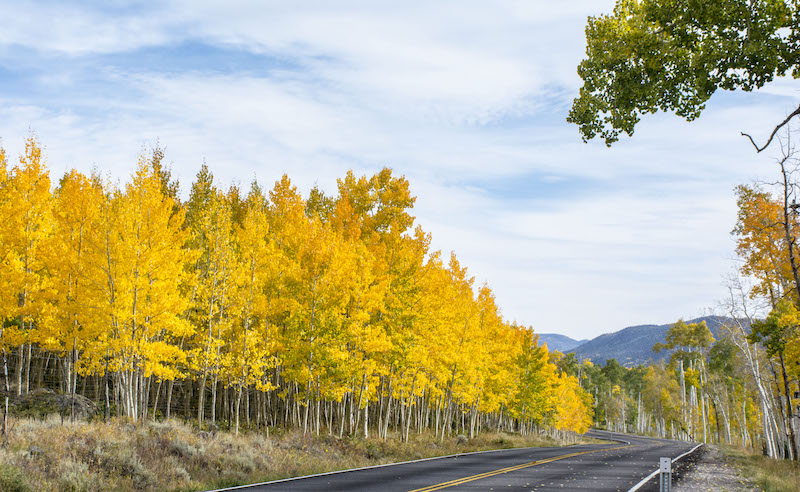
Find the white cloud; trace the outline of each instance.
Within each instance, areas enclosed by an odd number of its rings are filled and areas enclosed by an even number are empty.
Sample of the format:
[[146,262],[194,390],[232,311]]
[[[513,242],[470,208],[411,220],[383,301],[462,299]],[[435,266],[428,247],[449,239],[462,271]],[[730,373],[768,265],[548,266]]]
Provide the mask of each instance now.
[[0,46],[13,47],[21,46],[41,52],[73,56],[94,53],[110,53],[129,50],[144,46],[151,46],[166,42],[170,39],[169,27],[163,18],[154,12],[150,15],[138,15],[116,16],[96,11],[84,5],[78,4],[69,5],[56,2],[43,2],[16,1],[3,3],[3,15],[6,20],[0,33]]

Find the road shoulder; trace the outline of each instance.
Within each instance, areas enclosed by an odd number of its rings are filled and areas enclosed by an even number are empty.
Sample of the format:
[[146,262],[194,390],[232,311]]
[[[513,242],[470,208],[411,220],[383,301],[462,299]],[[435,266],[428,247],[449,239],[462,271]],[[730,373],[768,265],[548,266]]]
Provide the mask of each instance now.
[[681,464],[682,471],[676,475],[673,490],[677,492],[702,491],[755,491],[762,490],[751,479],[743,476],[741,470],[728,460],[717,446],[711,445],[704,445],[701,449],[686,458]]

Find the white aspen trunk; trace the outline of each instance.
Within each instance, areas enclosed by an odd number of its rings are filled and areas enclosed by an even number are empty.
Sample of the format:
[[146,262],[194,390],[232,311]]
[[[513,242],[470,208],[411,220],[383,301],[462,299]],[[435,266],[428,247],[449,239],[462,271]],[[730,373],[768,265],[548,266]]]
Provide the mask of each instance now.
[[163,379],[161,379],[158,383],[154,400],[153,405],[152,420],[156,422],[156,416],[158,404],[159,397],[161,392],[161,388],[163,383]]
[[403,441],[407,442],[412,418],[413,410],[412,405],[414,401],[414,395],[416,380],[416,373],[413,379],[411,388],[407,403],[407,412],[405,426],[401,433]]
[[[734,325],[727,327],[732,336],[732,340],[743,354],[753,377],[758,392],[762,410],[762,427],[768,456],[774,458],[779,456],[778,447],[774,439],[777,434],[777,426],[773,426],[774,418],[767,393],[763,386],[757,354],[754,353],[754,349],[746,339],[747,332],[740,321],[742,314],[752,323],[752,319],[747,310],[747,294],[741,284],[729,286],[731,300],[729,306]],[[737,297],[740,298],[742,312],[737,312]],[[743,418],[744,431],[746,435],[746,418]],[[743,396],[743,417],[746,399]]]
[[316,406],[316,416],[315,420],[316,426],[316,435],[319,436],[320,432],[320,410],[321,404],[319,391],[318,391],[315,404]]
[[364,413],[363,417],[364,423],[363,427],[364,433],[364,437],[365,439],[369,437],[368,424],[368,413],[369,401],[365,402],[363,413]]
[[722,413],[724,423],[725,435],[725,440],[726,444],[731,445],[731,431],[730,420],[729,415],[727,409],[727,405],[722,405],[718,399],[716,404]]
[[239,435],[240,415],[240,408],[242,396],[242,388],[239,384],[235,406],[235,435]]
[[166,407],[165,421],[169,422],[171,415],[171,402],[173,393],[174,385],[174,379],[170,379],[168,385]]
[[353,426],[353,434],[355,434],[355,430],[358,426],[360,421],[360,414],[361,406],[363,402],[363,398],[366,385],[367,374],[364,373],[360,390],[359,395],[358,404],[356,408],[355,408],[353,412],[356,416],[355,419],[355,423]]
[[387,436],[389,424],[390,415],[392,403],[392,389],[393,369],[390,369],[390,374],[388,383],[388,387],[386,409],[385,416],[382,423],[383,425],[382,432],[379,428],[379,437],[385,440]]
[[435,421],[434,436],[438,435],[439,430],[440,416],[440,410],[441,400],[443,396],[441,394],[436,400]]
[[413,386],[412,384],[412,392],[407,401],[406,408],[407,406],[406,416],[406,420],[401,434],[403,442],[408,442],[409,435],[412,419],[415,414],[415,410],[418,411],[418,408],[414,407]]
[[22,396],[22,375],[23,369],[24,349],[24,345],[20,345],[17,350],[18,354],[17,363],[16,380],[17,378],[16,392],[17,396]]
[[700,374],[700,385],[701,383],[700,389],[701,393],[700,394],[702,419],[703,431],[703,442],[707,444],[707,417],[705,397],[705,386],[704,369],[704,365],[701,361]]
[[339,433],[339,437],[342,438],[344,434],[345,420],[347,404],[348,399],[351,399],[350,393],[344,394],[344,396],[342,401],[340,405],[340,420],[339,424],[340,428]]
[[[32,343],[29,342],[27,345],[27,354],[25,366],[25,394],[29,393],[30,389],[30,371],[32,355]],[[34,322],[30,321],[29,327],[31,331],[33,328],[33,323]]]
[[637,430],[638,434],[643,432],[641,408],[641,392],[639,392],[637,400]]
[[[8,371],[7,356],[6,349],[2,348],[3,358],[4,388],[4,402],[3,411],[2,434],[4,437],[7,433],[8,425],[9,399],[9,382]],[[0,336],[2,336],[2,330],[0,330]]]
[[749,438],[749,432],[747,428],[746,411],[746,400],[743,396],[742,401],[742,419],[740,423],[743,446],[747,446]]
[[444,416],[442,424],[441,435],[440,440],[444,440],[445,432],[449,433],[452,427],[453,414],[451,409],[452,405],[451,397],[448,395],[443,411]]
[[681,398],[681,410],[682,420],[687,423],[686,406],[686,391],[684,371],[683,360],[681,360],[680,369]]
[[308,433],[308,424],[309,408],[311,404],[310,401],[310,397],[306,396],[305,406],[303,420],[303,433],[304,435]]
[[218,369],[215,369],[215,372],[212,384],[212,390],[211,413],[211,425],[214,426],[216,421],[216,410],[217,398],[218,376]]
[[73,347],[71,352],[72,358],[72,379],[71,398],[70,419],[74,424],[75,418],[75,403],[76,397],[77,375],[77,362],[78,358],[77,343],[77,339],[73,336]]

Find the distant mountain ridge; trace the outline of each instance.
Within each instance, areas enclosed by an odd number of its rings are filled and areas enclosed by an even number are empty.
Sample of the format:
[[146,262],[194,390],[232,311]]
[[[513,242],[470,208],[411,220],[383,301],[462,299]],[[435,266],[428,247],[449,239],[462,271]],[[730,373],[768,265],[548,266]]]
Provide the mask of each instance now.
[[[539,334],[540,344],[547,340],[560,340],[553,337],[564,337],[566,344],[559,346],[566,347],[570,341],[578,343],[570,348],[560,349],[554,344],[548,343],[548,348],[558,350],[565,353],[574,352],[578,360],[590,359],[594,364],[604,364],[607,359],[613,358],[626,367],[630,367],[651,362],[655,362],[669,358],[670,352],[665,350],[660,353],[652,352],[652,347],[657,343],[664,343],[667,332],[673,323],[662,325],[641,325],[628,327],[613,333],[604,334],[585,342],[581,343],[563,335],[551,334]],[[729,318],[716,316],[706,316],[685,321],[689,324],[705,321],[716,340],[720,337],[723,325],[733,320]]]
[[589,341],[588,339],[580,340],[576,340],[564,335],[548,333],[538,334],[539,338],[539,344],[547,344],[549,350],[557,350],[563,353],[565,353]]

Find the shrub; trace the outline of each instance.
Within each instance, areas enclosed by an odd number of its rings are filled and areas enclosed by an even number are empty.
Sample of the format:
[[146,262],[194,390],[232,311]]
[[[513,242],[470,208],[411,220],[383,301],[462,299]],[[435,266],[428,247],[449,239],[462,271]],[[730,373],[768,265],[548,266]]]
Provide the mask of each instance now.
[[234,467],[236,467],[246,473],[251,473],[257,469],[255,458],[251,452],[247,450],[242,450],[229,456],[227,462]]
[[95,476],[89,472],[88,466],[84,463],[76,462],[68,459],[60,465],[60,477],[59,481],[60,489],[64,492],[90,492],[99,489],[99,484],[96,483]]
[[155,484],[156,480],[152,473],[142,462],[138,455],[134,451],[126,450],[116,457],[115,461],[123,475],[130,476],[133,482],[135,488],[141,490],[149,487]]
[[27,492],[31,490],[29,486],[28,486],[22,473],[17,467],[7,464],[0,464],[0,490],[11,492]]
[[374,460],[380,460],[383,456],[383,452],[378,446],[371,442],[368,442],[366,448],[366,455],[369,459]]
[[172,440],[170,452],[175,455],[179,456],[183,458],[193,458],[200,455],[204,454],[206,452],[202,446],[198,447],[194,446],[179,439]]
[[168,464],[174,478],[176,480],[179,482],[187,482],[191,481],[191,475],[187,470],[180,462],[180,461],[173,456],[167,457],[166,463]]

